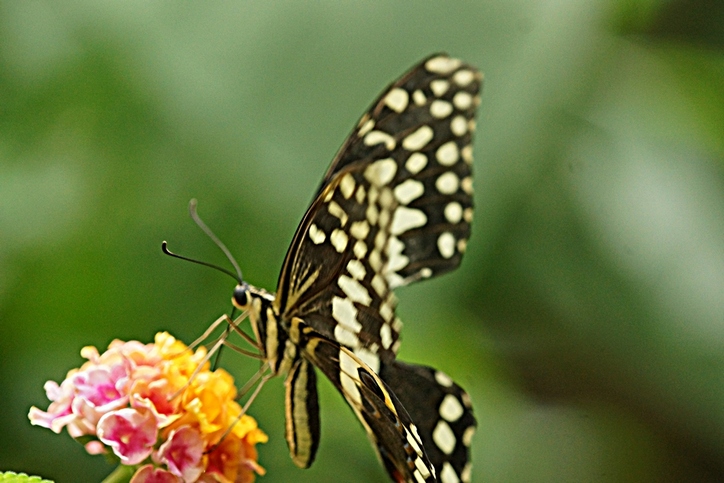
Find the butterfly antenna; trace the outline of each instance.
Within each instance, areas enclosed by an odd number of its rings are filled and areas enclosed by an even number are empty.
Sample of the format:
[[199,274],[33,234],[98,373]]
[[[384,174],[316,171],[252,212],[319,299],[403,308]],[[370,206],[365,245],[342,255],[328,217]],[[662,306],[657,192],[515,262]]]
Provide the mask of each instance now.
[[163,253],[174,258],[175,258],[190,262],[215,269],[219,271],[228,275],[234,279],[239,283],[241,283],[241,279],[240,274],[236,274],[224,268],[217,265],[202,261],[183,256],[170,251],[167,247],[167,242],[163,240],[162,245],[162,249]]
[[191,199],[189,203],[189,212],[191,217],[194,221],[215,244],[219,247],[236,270],[237,276],[237,281],[241,284],[243,279],[241,270],[237,262],[234,258],[231,253],[225,245],[202,220],[197,213],[197,205],[198,203],[196,199]]

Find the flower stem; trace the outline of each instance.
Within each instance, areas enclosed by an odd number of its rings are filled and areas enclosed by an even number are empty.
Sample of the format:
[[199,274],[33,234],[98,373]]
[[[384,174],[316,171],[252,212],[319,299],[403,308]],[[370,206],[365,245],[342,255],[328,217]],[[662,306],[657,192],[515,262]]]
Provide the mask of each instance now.
[[134,467],[122,465],[119,465],[116,469],[103,480],[102,483],[128,483],[132,477],[135,471]]

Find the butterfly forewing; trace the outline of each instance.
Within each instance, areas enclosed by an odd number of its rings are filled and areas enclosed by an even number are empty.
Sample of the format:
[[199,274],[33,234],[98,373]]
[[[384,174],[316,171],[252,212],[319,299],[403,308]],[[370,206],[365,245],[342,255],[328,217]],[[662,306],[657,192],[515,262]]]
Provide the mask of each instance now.
[[385,249],[389,238],[389,225],[396,203],[390,188],[379,183],[371,173],[376,173],[377,164],[351,166],[338,174],[325,188],[307,213],[298,230],[282,271],[276,299],[283,319],[290,320],[296,316],[323,335],[359,352],[388,360],[394,357],[400,324],[394,317],[395,300],[382,273],[387,260]]
[[398,286],[449,271],[459,264],[469,236],[472,216],[471,142],[482,76],[469,65],[443,55],[436,55],[425,60],[388,88],[365,114],[332,163],[316,198],[298,228],[285,260],[278,285],[276,306],[284,318],[301,317],[319,332],[351,348],[368,351],[387,361],[397,352],[400,324],[394,316],[395,298],[389,291]]
[[471,168],[472,160],[472,139],[483,76],[473,67],[442,54],[427,58],[387,88],[362,118],[333,161],[322,183],[321,191],[345,167],[357,164],[370,164],[381,159],[391,159],[395,164],[395,169],[387,183],[399,204],[390,227],[392,236],[388,244],[389,260],[384,272],[392,288],[446,272],[457,267],[466,248],[473,213]]

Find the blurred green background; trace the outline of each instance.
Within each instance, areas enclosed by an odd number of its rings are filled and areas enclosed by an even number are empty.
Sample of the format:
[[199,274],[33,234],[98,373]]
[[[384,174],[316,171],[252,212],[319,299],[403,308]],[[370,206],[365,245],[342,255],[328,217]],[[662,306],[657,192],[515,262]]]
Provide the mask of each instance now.
[[[288,243],[335,151],[379,91],[423,57],[444,50],[481,68],[486,78],[475,149],[477,211],[467,255],[460,269],[439,279],[399,290],[399,313],[405,323],[401,359],[443,368],[471,393],[480,425],[473,443],[474,481],[496,482],[724,481],[724,1],[619,0],[557,1],[498,0],[473,2],[0,2],[0,376],[0,469],[35,473],[60,482],[97,482],[113,469],[100,457],[91,457],[67,436],[30,426],[26,416],[30,406],[48,407],[42,384],[79,365],[82,345],[105,347],[113,338],[151,340],[156,331],[167,330],[189,343],[228,308],[234,282],[217,272],[162,256],[161,240],[180,253],[226,265],[224,257],[187,217],[187,202],[198,197],[200,214],[238,258],[248,282],[273,290]],[[250,410],[270,436],[259,457],[269,473],[259,482],[385,481],[385,476],[355,417],[326,381],[321,386],[322,440],[316,463],[306,472],[293,467],[283,437],[283,384],[278,378],[269,383]],[[258,363],[227,351],[221,362],[242,383]]]

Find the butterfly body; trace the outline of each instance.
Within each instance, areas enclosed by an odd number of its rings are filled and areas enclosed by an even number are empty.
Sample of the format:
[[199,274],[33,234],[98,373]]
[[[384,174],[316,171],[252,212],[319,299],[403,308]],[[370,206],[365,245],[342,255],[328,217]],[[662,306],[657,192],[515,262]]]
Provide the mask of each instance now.
[[286,376],[286,437],[293,461],[302,468],[312,464],[319,444],[319,413],[316,386],[316,370],[320,370],[338,389],[359,419],[391,478],[396,481],[451,483],[470,480],[469,447],[475,424],[468,395],[443,372],[397,361],[401,323],[395,314],[394,288],[450,271],[459,265],[469,236],[472,217],[471,145],[482,77],[473,67],[440,53],[425,60],[387,88],[359,122],[338,153],[323,180],[315,198],[298,227],[283,264],[275,295],[242,282],[235,289],[233,303],[248,314],[254,334],[272,374]]

